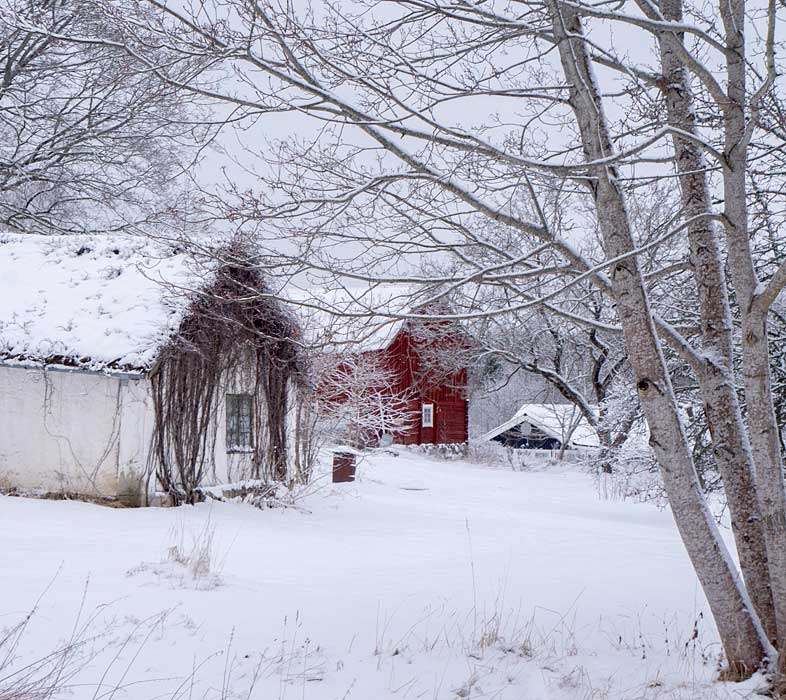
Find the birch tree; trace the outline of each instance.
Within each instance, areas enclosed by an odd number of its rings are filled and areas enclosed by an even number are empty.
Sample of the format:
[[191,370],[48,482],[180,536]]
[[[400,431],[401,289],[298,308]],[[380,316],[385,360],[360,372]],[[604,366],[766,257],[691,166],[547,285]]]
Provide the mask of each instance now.
[[[623,0],[615,5],[589,0],[525,0],[472,3],[448,0],[360,0],[311,12],[269,0],[235,0],[201,3],[193,13],[158,0],[139,0],[162,15],[154,30],[158,47],[166,47],[166,62],[128,41],[125,49],[169,87],[186,89],[231,107],[251,124],[274,113],[287,114],[300,133],[267,144],[265,165],[253,190],[230,186],[216,201],[216,213],[256,232],[260,246],[270,245],[278,265],[330,276],[339,283],[406,283],[432,291],[435,301],[459,290],[470,299],[489,288],[502,291],[488,304],[437,318],[512,319],[530,308],[622,339],[674,517],[717,624],[727,658],[729,678],[744,677],[765,665],[774,673],[775,690],[782,692],[786,652],[786,499],[769,364],[768,327],[770,309],[786,282],[786,261],[758,258],[753,218],[771,216],[757,200],[752,175],[766,194],[778,173],[757,173],[757,165],[783,147],[784,131],[780,122],[776,2],[760,7],[736,0],[714,4],[675,0]],[[711,433],[713,451],[728,500],[740,565],[737,570],[705,502],[675,394],[667,353],[678,355],[694,375]],[[636,219],[635,200],[643,192],[666,192],[672,205],[659,211],[655,237]],[[613,315],[599,319],[576,308],[572,294],[588,281]],[[217,85],[208,71],[184,81],[176,69],[197,55],[234,78]],[[693,289],[699,313],[652,294],[657,284]],[[459,261],[454,274],[419,274],[418,263],[427,257]],[[294,242],[295,251],[283,254],[274,244],[284,236]],[[507,237],[507,245],[485,234],[490,223]],[[614,36],[625,36],[633,50],[618,49]]]

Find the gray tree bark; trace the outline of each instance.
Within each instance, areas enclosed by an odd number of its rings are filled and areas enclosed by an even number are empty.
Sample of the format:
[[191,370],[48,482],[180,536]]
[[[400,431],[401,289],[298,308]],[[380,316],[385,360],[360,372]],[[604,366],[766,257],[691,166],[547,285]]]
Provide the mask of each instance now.
[[[639,395],[650,429],[652,446],[661,469],[677,526],[704,590],[718,627],[731,670],[740,675],[750,673],[760,665],[770,645],[708,509],[699,484],[688,443],[681,424],[670,379],[655,328],[637,258],[628,254],[635,249],[623,192],[619,186],[617,169],[608,164],[592,166],[590,185],[607,254],[611,258],[621,257],[612,271],[612,289]],[[570,103],[576,119],[585,157],[589,163],[610,157],[614,152],[583,34],[581,22],[575,11],[561,7],[558,0],[549,0],[552,28],[558,43],[561,64],[570,88]]]
[[[751,599],[769,639],[774,643],[777,638],[775,611],[769,579],[769,566],[762,524],[758,514],[754,468],[749,440],[743,422],[734,379],[732,335],[733,321],[727,297],[727,285],[715,223],[708,216],[712,209],[706,173],[706,164],[700,145],[694,140],[675,133],[673,141],[694,276],[699,300],[704,362],[696,370],[712,440],[713,453],[724,483],[742,573]],[[692,90],[681,50],[682,37],[674,33],[662,33],[659,37],[660,56],[669,124],[683,133],[697,136]],[[661,11],[666,20],[682,22],[682,0],[661,0]],[[645,12],[652,7],[640,2]]]
[[729,0],[719,4],[725,34],[728,101],[720,106],[724,116],[724,229],[727,242],[728,262],[742,322],[742,372],[757,485],[757,495],[767,549],[770,581],[777,625],[777,645],[780,651],[779,668],[782,675],[786,673],[786,610],[786,498],[777,424],[773,407],[767,333],[767,309],[760,301],[760,284],[754,267],[748,228],[747,190],[748,146],[750,135],[746,105],[747,101],[745,43],[745,0]]

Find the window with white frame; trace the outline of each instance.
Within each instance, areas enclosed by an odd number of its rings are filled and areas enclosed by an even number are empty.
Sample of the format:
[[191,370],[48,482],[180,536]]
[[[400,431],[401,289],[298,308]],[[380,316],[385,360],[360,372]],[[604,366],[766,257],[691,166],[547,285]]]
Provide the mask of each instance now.
[[244,451],[252,448],[252,430],[253,402],[251,394],[226,394],[226,445],[228,451]]
[[422,403],[421,421],[422,427],[433,427],[434,423],[434,405],[431,403]]

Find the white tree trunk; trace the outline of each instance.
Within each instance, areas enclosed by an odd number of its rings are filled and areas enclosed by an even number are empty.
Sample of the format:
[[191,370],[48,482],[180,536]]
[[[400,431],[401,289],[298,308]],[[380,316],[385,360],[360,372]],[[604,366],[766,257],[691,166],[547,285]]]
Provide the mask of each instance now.
[[[671,383],[653,321],[642,276],[635,256],[627,256],[616,262],[612,274],[613,292],[639,394],[650,429],[651,443],[661,469],[677,526],[712,609],[731,668],[738,673],[749,673],[761,664],[769,645],[755,612],[708,509],[699,484],[688,443],[681,424]],[[572,10],[561,8],[558,0],[549,0],[554,34],[558,40],[561,62],[570,90],[570,102],[576,118],[586,159],[590,162],[608,158],[614,153],[579,18]],[[613,167],[603,165],[592,168],[592,193],[608,258],[628,255],[635,248],[624,198]]]
[[[706,359],[696,370],[712,440],[713,453],[723,480],[743,576],[752,601],[770,641],[776,642],[776,620],[769,579],[767,551],[756,499],[756,488],[750,443],[744,427],[734,380],[732,336],[733,321],[727,298],[727,286],[715,224],[709,217],[711,204],[704,157],[696,141],[676,135],[673,139],[691,255],[691,260],[700,306],[702,349]],[[662,33],[659,38],[660,54],[669,124],[688,134],[696,135],[693,95],[681,51],[681,37],[672,33]],[[682,0],[661,0],[661,10],[667,20],[682,22]]]
[[[753,263],[748,227],[747,193],[746,180],[748,164],[747,150],[749,137],[746,117],[745,0],[730,0],[719,4],[725,33],[728,102],[721,106],[724,113],[724,155],[727,163],[723,173],[725,206],[724,210],[729,266],[742,320],[742,335],[741,340],[744,388],[756,476],[758,498],[768,555],[770,582],[775,609],[778,648],[783,652],[786,648],[786,495],[784,491],[783,467],[772,395],[767,334],[767,311],[759,302],[759,282]],[[779,669],[786,673],[786,654],[780,653]]]

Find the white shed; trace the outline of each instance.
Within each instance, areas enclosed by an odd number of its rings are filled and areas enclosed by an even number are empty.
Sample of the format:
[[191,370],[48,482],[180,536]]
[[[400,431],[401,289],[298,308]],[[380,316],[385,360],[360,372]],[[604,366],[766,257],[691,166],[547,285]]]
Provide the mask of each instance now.
[[250,292],[265,290],[262,278],[240,249],[229,247],[200,259],[170,244],[129,236],[44,236],[0,234],[0,489],[62,493],[125,501],[131,504],[144,503],[152,492],[164,489],[176,502],[193,499],[196,487],[250,479],[284,479],[288,457],[286,422],[289,412],[288,395],[297,379],[296,323],[273,301],[264,302]]
[[509,447],[524,449],[560,449],[564,443],[567,448],[598,448],[600,444],[597,432],[574,404],[542,404],[526,403],[507,421],[480,437],[480,441],[494,441]]

